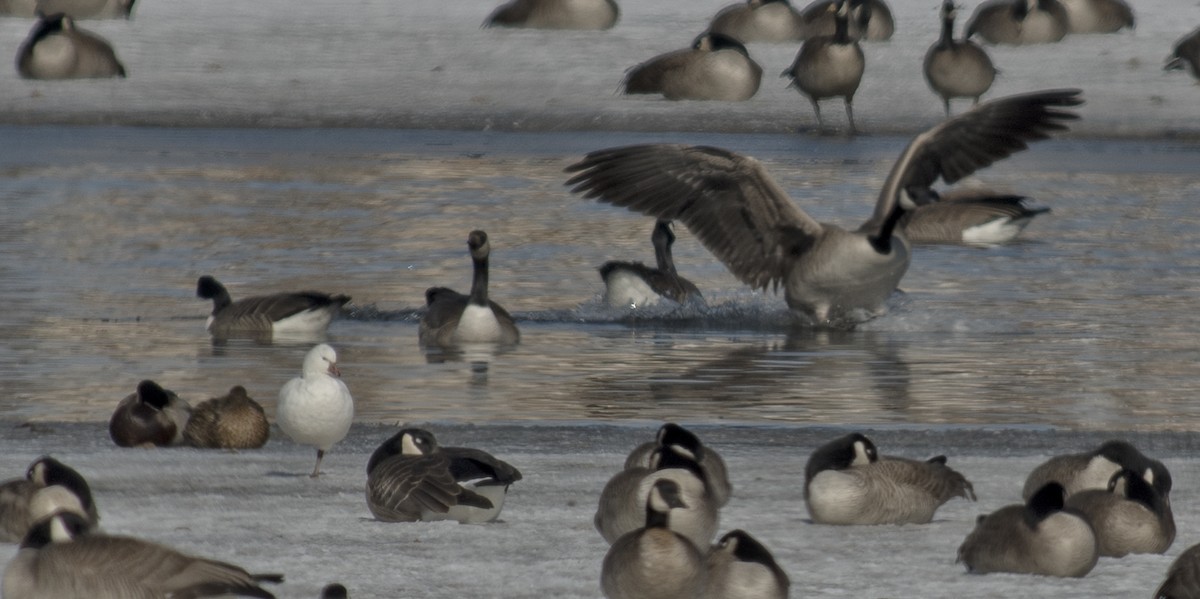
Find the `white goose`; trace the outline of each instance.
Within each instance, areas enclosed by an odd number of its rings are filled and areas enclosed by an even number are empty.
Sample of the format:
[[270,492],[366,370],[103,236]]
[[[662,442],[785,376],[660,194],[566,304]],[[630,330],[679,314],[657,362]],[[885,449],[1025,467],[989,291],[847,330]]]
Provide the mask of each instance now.
[[316,447],[317,451],[317,460],[310,477],[315,478],[320,475],[320,465],[326,451],[347,435],[354,417],[354,403],[348,388],[340,378],[335,350],[327,344],[319,344],[309,351],[304,360],[302,377],[290,379],[280,390],[276,418],[281,429],[295,442]]

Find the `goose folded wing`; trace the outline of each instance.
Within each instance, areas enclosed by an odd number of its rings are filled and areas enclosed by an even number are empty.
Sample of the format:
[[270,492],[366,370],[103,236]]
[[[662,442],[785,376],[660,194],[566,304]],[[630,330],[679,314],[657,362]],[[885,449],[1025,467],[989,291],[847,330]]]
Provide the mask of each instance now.
[[457,505],[461,489],[450,472],[446,458],[439,456],[424,456],[417,458],[406,456],[398,456],[379,463],[368,475],[368,488],[372,499],[376,504],[399,510],[401,505],[411,504],[436,513],[446,513],[451,506]]

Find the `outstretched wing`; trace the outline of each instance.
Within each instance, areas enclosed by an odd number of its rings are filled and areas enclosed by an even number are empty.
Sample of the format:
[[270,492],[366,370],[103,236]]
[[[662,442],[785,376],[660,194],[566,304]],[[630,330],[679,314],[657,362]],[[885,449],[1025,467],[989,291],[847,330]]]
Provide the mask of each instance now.
[[797,208],[757,160],[715,147],[650,144],[619,147],[595,151],[565,170],[576,174],[565,183],[576,193],[661,219],[681,221],[733,274],[753,288],[764,288],[783,279],[789,256],[805,252],[821,232],[821,225]]

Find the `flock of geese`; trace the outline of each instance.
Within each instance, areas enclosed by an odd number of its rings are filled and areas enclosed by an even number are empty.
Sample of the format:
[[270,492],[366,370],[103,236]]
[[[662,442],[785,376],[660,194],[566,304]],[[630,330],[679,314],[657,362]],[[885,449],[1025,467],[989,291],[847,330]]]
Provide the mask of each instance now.
[[[662,425],[653,439],[632,448],[621,468],[611,476],[599,494],[593,519],[595,530],[610,545],[600,565],[599,586],[608,599],[784,599],[790,595],[790,578],[769,549],[746,530],[734,529],[718,536],[721,510],[738,497],[733,473],[719,453],[687,428],[669,422]],[[1010,573],[1082,578],[1095,568],[1102,557],[1165,553],[1177,537],[1170,497],[1173,479],[1165,466],[1124,440],[1110,440],[1089,451],[1052,457],[1025,475],[1021,502],[982,515],[957,549],[957,560],[969,573]],[[255,573],[235,564],[188,554],[158,543],[102,531],[96,503],[85,477],[49,455],[30,463],[24,476],[0,483],[0,542],[19,542],[20,549],[4,570],[1,592],[9,599],[248,596],[274,597],[264,584],[283,582],[283,573]],[[805,466],[803,496],[812,523],[827,526],[922,525],[932,521],[938,508],[955,498],[977,501],[972,483],[942,455],[923,460],[883,454],[865,434],[851,433],[829,440],[812,451]],[[447,520],[483,525],[499,518],[510,485],[522,478],[518,469],[478,448],[442,447],[428,430],[405,427],[381,443],[368,459],[365,498],[370,514],[383,523]],[[1155,594],[1156,599],[1200,598],[1200,548],[1199,544],[1178,555]],[[321,597],[347,597],[346,586],[331,582]],[[310,355],[325,353],[320,345]]]

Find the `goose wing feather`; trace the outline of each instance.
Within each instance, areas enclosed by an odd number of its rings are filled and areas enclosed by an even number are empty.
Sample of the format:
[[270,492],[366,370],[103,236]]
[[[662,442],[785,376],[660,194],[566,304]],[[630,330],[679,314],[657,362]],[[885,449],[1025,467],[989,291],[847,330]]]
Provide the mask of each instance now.
[[385,509],[419,516],[421,509],[444,514],[458,502],[458,496],[462,491],[451,473],[447,456],[440,454],[420,456],[396,456],[379,463],[368,475],[368,493],[372,503]]

